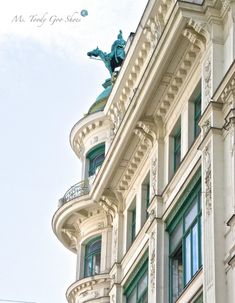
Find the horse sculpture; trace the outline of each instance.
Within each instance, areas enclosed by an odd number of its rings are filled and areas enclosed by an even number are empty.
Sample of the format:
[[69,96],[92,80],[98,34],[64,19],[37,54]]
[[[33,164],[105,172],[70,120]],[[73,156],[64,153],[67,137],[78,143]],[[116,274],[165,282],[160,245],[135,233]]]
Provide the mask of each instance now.
[[109,53],[104,52],[97,47],[97,48],[87,53],[88,57],[100,57],[100,58],[104,63],[106,67],[109,71],[112,78],[112,76],[116,67],[120,67],[125,57],[125,50],[124,50],[126,43],[122,36],[122,31],[120,31],[116,41],[112,44],[111,52]]

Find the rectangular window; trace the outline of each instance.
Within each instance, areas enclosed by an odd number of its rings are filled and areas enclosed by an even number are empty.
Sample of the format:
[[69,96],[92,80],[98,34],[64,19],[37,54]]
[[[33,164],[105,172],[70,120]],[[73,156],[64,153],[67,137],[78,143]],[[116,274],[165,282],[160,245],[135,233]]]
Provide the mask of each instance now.
[[143,225],[147,219],[148,218],[148,214],[147,210],[150,204],[150,173],[148,173],[148,174],[144,180],[141,186],[141,221],[141,225]]
[[194,187],[179,209],[169,226],[170,256],[169,254],[170,272],[170,302],[173,303],[178,299],[183,290],[202,266],[201,253],[201,224],[200,226],[201,218],[201,193],[200,180]]
[[197,97],[195,101],[194,102],[194,139],[196,139],[200,133],[200,129],[199,122],[201,115],[201,92]]
[[180,164],[181,160],[181,128],[178,128],[176,133],[173,138],[174,140],[174,172],[176,171]]
[[132,244],[134,240],[136,235],[136,208],[134,208],[131,213],[131,242]]
[[139,262],[142,264],[138,264],[137,267],[131,277],[131,280],[128,282],[128,286],[124,287],[124,294],[126,297],[126,303],[148,303],[148,258],[147,260],[145,256],[145,261]]
[[100,272],[101,251],[101,237],[98,237],[91,240],[86,244],[85,251],[85,269],[84,276],[87,277],[99,274]]

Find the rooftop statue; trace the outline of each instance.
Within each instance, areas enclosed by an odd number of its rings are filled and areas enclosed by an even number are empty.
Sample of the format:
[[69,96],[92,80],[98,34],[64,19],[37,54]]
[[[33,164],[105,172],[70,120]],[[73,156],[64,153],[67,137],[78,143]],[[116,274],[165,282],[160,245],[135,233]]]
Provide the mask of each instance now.
[[116,67],[120,67],[125,57],[125,52],[124,47],[125,49],[126,42],[123,38],[121,29],[117,37],[118,38],[113,44],[111,48],[111,52],[109,53],[104,52],[97,47],[97,48],[87,53],[88,57],[100,57],[101,59],[104,63],[106,67],[109,71],[112,78],[112,76]]

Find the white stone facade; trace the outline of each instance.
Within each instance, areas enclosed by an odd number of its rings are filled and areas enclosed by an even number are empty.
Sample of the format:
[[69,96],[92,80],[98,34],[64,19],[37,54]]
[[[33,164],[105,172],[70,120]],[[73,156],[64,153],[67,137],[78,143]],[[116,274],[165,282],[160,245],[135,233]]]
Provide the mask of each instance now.
[[[231,0],[180,1],[170,0],[150,0],[145,11],[108,100],[104,111],[92,114],[79,121],[72,130],[70,137],[71,146],[83,163],[83,179],[89,179],[87,153],[98,144],[105,144],[105,158],[103,164],[87,182],[75,185],[60,202],[59,207],[53,218],[53,229],[60,241],[69,249],[77,254],[77,281],[68,288],[67,297],[69,303],[97,302],[124,303],[143,302],[172,303],[176,302],[235,303],[235,62],[235,2]],[[93,254],[91,264],[97,272],[92,274],[92,268],[84,269],[88,258],[88,245],[92,239],[99,239],[101,246],[100,251]],[[200,110],[198,119],[196,105],[199,100]],[[197,122],[201,132],[197,133]],[[143,279],[146,272],[149,279]],[[190,217],[195,209],[195,217]]]

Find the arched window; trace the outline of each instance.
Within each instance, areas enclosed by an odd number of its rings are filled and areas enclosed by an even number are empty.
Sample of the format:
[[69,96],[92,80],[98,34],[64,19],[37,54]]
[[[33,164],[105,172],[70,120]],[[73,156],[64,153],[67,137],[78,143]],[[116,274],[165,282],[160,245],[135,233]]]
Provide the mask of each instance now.
[[94,238],[87,243],[85,249],[85,269],[84,276],[87,277],[99,274],[100,272],[101,251],[101,236]]
[[96,169],[101,166],[104,160],[105,156],[105,144],[103,143],[96,146],[89,151],[86,157],[88,160],[89,164],[89,168],[88,175],[91,176],[95,174],[96,173]]

